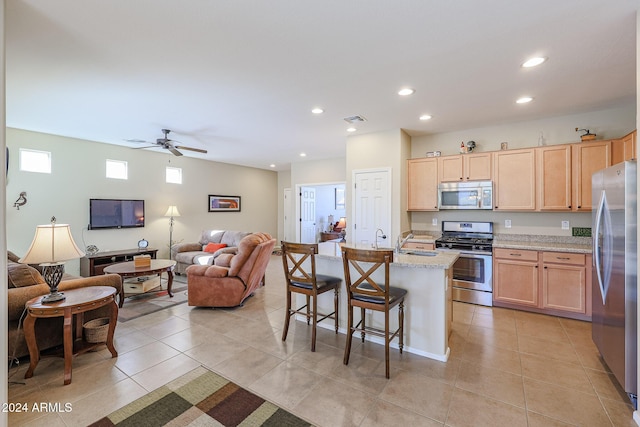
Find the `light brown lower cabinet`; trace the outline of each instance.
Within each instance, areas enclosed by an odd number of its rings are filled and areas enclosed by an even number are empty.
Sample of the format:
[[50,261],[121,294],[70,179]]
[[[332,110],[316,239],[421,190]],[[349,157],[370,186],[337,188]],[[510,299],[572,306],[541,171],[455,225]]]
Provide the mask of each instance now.
[[584,320],[591,320],[591,254],[494,248],[494,281],[493,298],[495,306],[512,308]]

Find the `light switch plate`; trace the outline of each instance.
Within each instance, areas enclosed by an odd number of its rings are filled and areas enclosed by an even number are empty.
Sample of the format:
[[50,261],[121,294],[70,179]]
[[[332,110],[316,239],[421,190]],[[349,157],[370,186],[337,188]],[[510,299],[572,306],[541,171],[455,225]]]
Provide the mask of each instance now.
[[432,218],[432,226],[436,226],[438,225],[438,221],[437,218]]
[[561,228],[564,230],[569,230],[570,228],[570,222],[568,221],[562,221],[561,224]]
[[505,219],[505,228],[511,228],[511,220],[507,219],[506,221]]

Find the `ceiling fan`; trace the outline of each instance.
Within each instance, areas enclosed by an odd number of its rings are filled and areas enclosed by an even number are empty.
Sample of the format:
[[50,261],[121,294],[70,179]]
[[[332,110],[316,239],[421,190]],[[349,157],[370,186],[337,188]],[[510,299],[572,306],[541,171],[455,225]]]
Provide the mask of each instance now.
[[[184,155],[178,150],[187,150],[201,153],[206,154],[207,150],[178,145],[173,145],[176,141],[169,139],[169,133],[172,131],[168,129],[161,129],[165,137],[156,139],[155,145],[148,146],[144,147],[134,147],[138,149],[153,148],[159,146],[169,151],[176,156],[180,156]],[[151,142],[136,140],[129,140],[129,142],[140,142],[151,143]]]

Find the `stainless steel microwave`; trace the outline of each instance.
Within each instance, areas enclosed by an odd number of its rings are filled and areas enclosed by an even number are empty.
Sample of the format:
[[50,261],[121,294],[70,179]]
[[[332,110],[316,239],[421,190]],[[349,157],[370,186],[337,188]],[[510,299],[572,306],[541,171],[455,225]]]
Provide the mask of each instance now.
[[474,182],[462,182],[440,183],[438,186],[438,205],[440,210],[453,209],[480,209],[491,210],[493,207],[493,183],[490,181],[478,181]]

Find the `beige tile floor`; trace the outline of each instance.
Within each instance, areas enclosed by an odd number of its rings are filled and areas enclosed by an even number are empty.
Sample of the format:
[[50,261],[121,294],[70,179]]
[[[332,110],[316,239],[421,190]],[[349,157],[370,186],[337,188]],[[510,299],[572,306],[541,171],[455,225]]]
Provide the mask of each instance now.
[[633,426],[631,405],[599,357],[590,337],[590,323],[510,310],[454,303],[454,321],[449,362],[443,363],[391,349],[391,379],[384,379],[384,352],[380,345],[355,341],[349,366],[342,365],[345,337],[324,329],[319,329],[316,353],[309,351],[310,330],[306,323],[294,321],[285,344],[280,340],[284,317],[284,283],[280,258],[274,256],[267,271],[267,286],[261,289],[241,308],[230,310],[192,308],[184,304],[117,325],[115,344],[120,356],[112,360],[107,349],[74,358],[73,382],[63,387],[62,359],[48,358],[41,361],[33,378],[24,381],[25,363],[10,370],[10,379],[9,392],[10,402],[71,402],[70,412],[9,414],[9,426],[84,426],[198,366],[203,365],[319,426],[553,426]]

